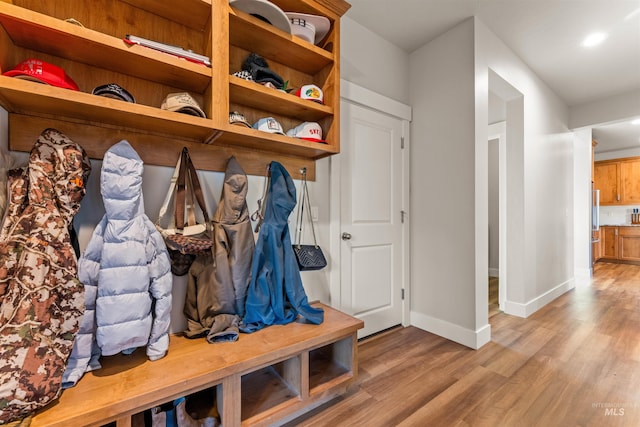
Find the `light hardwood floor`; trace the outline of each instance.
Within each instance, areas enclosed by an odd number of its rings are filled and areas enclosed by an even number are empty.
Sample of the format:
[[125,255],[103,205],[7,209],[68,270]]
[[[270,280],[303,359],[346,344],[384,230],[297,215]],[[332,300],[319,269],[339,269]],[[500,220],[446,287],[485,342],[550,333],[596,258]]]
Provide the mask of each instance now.
[[489,306],[488,308],[489,312],[488,314],[489,318],[496,314],[500,312],[499,303],[499,281],[498,277],[489,277],[488,282],[488,300]]
[[359,378],[348,394],[293,422],[290,426],[488,426],[492,427],[531,426],[557,427],[574,426],[640,426],[640,266],[600,263],[595,265],[595,276],[590,286],[578,287],[555,300],[528,318],[524,319],[499,313],[491,317],[492,342],[475,351],[413,327],[401,328],[361,342],[359,346]]

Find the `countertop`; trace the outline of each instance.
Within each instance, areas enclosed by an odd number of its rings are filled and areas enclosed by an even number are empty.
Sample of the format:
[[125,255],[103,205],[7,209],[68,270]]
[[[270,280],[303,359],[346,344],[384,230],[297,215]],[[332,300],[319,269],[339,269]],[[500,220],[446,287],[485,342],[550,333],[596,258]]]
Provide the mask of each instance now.
[[631,227],[640,227],[640,224],[636,224],[627,223],[623,224],[600,224],[600,227],[613,226],[622,227],[620,226]]

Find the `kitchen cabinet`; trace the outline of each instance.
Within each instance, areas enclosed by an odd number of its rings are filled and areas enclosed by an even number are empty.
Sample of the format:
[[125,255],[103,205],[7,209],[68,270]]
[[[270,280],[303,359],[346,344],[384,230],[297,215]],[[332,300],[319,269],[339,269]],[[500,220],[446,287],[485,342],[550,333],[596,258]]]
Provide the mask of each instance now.
[[[318,46],[283,31],[229,5],[228,1],[206,0],[60,0],[52,2],[37,0],[0,1],[0,69],[5,72],[26,59],[37,58],[61,67],[78,84],[80,92],[0,75],[0,105],[9,112],[9,149],[28,152],[43,129],[56,128],[84,147],[90,157],[100,159],[108,148],[121,139],[127,139],[147,164],[174,166],[183,146],[188,146],[197,169],[223,171],[229,157],[234,154],[248,174],[263,175],[266,165],[273,160],[281,162],[296,179],[301,168],[306,166],[309,179],[315,179],[315,160],[339,153],[340,49],[340,18],[351,6],[343,0],[272,0],[283,10],[326,16],[330,22],[330,32]],[[324,93],[324,104],[302,99],[294,94],[271,89],[233,76],[249,53],[257,53],[294,89],[310,83],[319,86]],[[242,112],[250,123],[269,116],[279,121],[285,131],[306,120],[320,123],[326,144],[265,132],[229,123],[229,111]],[[127,33],[181,47],[211,58],[212,66],[208,67],[138,45],[127,45],[122,40]],[[206,113],[206,118],[162,110],[160,105],[168,93],[189,92]],[[108,83],[118,83],[134,96],[136,104],[90,94],[93,88]],[[77,20],[82,26],[67,22],[68,17]]]
[[618,259],[625,261],[640,261],[640,227],[618,227]]
[[635,204],[640,204],[640,159],[635,159],[633,160],[629,160],[621,161],[620,164],[621,202],[626,205]]
[[600,190],[600,205],[615,205],[620,204],[620,162],[596,162],[594,166],[594,185],[595,189]]
[[618,227],[614,226],[601,226],[601,254],[602,258],[613,259],[618,259]]
[[594,162],[594,188],[600,190],[600,205],[627,205],[640,204],[640,157],[634,157],[630,158],[618,159]]
[[[640,263],[640,227],[636,226],[602,226],[600,232],[600,258],[609,261],[615,261],[633,263]],[[594,248],[594,259],[596,252]]]

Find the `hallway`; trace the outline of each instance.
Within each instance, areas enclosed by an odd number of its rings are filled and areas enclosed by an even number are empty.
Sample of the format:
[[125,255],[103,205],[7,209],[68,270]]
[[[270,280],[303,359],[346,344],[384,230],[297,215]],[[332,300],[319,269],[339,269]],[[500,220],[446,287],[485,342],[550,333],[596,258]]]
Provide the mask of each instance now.
[[491,318],[493,341],[476,351],[413,327],[397,329],[361,342],[359,348],[359,381],[344,398],[330,403],[290,425],[303,426],[488,426],[492,427],[531,426],[640,426],[640,266],[598,263],[591,286],[579,287],[565,294],[526,319],[498,313]]

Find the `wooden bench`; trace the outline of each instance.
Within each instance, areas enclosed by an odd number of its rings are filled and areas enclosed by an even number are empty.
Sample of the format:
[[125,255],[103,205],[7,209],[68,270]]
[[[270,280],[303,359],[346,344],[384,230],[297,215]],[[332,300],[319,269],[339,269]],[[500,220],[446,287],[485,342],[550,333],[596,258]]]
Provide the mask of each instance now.
[[224,427],[256,425],[269,425],[295,417],[345,392],[357,375],[357,330],[363,327],[362,321],[322,304],[313,304],[325,310],[325,320],[320,326],[297,322],[282,326],[271,326],[252,334],[241,334],[237,342],[209,344],[204,338],[190,339],[172,335],[168,355],[157,361],[149,361],[142,347],[129,356],[119,355],[101,358],[102,369],[85,374],[75,387],[63,391],[59,399],[38,412],[32,420],[31,427],[57,426],[61,427],[88,426],[101,426],[115,421],[117,427],[131,427],[133,415],[153,407],[210,387],[216,387],[216,402]]

